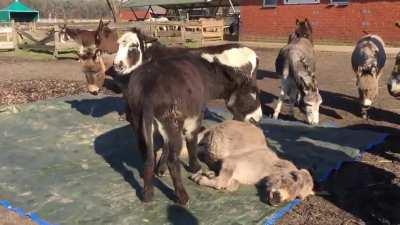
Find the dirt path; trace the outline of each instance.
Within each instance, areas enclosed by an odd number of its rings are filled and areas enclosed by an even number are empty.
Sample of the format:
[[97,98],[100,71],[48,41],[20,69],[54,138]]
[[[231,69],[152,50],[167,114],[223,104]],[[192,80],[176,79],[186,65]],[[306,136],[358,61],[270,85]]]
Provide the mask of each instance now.
[[6,80],[20,80],[43,79],[73,80],[84,80],[84,76],[81,74],[80,69],[79,62],[75,60],[65,59],[67,60],[54,60],[44,61],[24,59],[12,58],[8,56],[3,58],[0,54],[0,82]]

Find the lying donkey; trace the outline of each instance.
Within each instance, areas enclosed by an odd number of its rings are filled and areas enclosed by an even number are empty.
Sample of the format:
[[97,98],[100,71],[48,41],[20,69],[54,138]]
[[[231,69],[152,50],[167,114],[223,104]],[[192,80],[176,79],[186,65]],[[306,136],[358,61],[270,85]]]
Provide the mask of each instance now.
[[370,34],[365,36],[364,36],[358,41],[354,50],[352,54],[352,66],[357,78],[357,82],[356,84],[358,88],[360,105],[361,105],[361,114],[363,118],[367,118],[367,112],[369,108],[372,104],[378,94],[379,84],[379,79],[386,61],[385,45],[383,41],[379,36]]
[[281,92],[273,116],[274,120],[278,118],[284,100],[287,96],[289,97],[290,113],[293,114],[293,107],[297,102],[306,115],[306,119],[308,123],[314,125],[319,123],[319,107],[322,102],[322,99],[319,92],[315,75],[315,55],[312,42],[310,40],[311,36],[309,34],[309,38],[293,36],[290,43],[280,50],[279,54],[275,62],[276,72],[281,76]]
[[[309,172],[304,169],[298,170],[295,165],[288,161],[281,159],[268,147],[262,130],[250,124],[237,121],[230,121],[228,120],[204,131],[203,138],[200,142],[201,147],[199,153],[200,159],[206,163],[211,169],[218,172],[218,177],[213,173],[208,172],[203,174],[198,173],[191,176],[192,180],[201,185],[219,189],[225,189],[229,191],[235,191],[242,184],[251,185],[258,184],[265,188],[266,193],[266,198],[269,204],[275,205],[298,198],[302,199],[313,194],[313,180]],[[217,164],[220,164],[220,169],[215,168]]]

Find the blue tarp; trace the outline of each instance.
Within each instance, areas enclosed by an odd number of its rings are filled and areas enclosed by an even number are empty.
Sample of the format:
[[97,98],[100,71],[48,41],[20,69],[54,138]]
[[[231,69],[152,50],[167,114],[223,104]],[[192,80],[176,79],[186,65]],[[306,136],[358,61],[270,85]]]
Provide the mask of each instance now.
[[[143,184],[139,174],[143,164],[136,148],[134,134],[126,122],[120,120],[117,111],[123,111],[125,105],[120,98],[107,96],[94,97],[85,95],[77,97],[7,107],[0,110],[0,149],[0,193],[14,205],[37,213],[44,219],[53,223],[73,225],[78,224],[203,224],[211,225],[228,224],[272,224],[288,210],[300,201],[295,201],[280,207],[271,207],[261,201],[259,194],[254,186],[242,186],[237,192],[227,193],[196,185],[187,178],[190,174],[183,172],[183,180],[191,199],[187,209],[176,206],[173,202],[172,183],[168,176],[156,180],[155,198],[153,202],[144,204],[137,198]],[[360,150],[368,148],[371,143],[379,142],[382,138],[382,134],[366,131],[358,131],[328,126],[310,127],[301,123],[269,119],[265,118],[261,126],[272,148],[282,156],[293,161],[297,166],[312,169],[316,180],[321,180],[341,162],[355,160],[360,154]],[[211,109],[204,124],[211,125],[231,115],[220,109]]]

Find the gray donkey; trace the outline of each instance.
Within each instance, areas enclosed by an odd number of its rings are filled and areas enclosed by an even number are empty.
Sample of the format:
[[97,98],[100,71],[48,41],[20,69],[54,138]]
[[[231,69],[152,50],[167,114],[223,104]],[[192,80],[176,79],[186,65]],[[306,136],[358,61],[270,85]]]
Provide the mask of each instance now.
[[362,37],[357,43],[352,55],[352,66],[357,78],[357,82],[356,84],[358,88],[360,105],[361,105],[361,114],[363,118],[368,118],[367,112],[369,108],[372,104],[378,94],[379,83],[379,79],[386,61],[385,45],[382,39],[377,35],[368,34]]
[[305,28],[308,28],[307,33],[310,34],[306,36],[296,35],[291,35],[289,44],[280,50],[279,54],[275,62],[276,71],[281,77],[281,90],[278,102],[273,115],[274,120],[278,118],[283,102],[287,96],[289,97],[290,113],[293,114],[293,108],[296,103],[300,106],[300,108],[306,115],[306,119],[309,124],[314,125],[319,123],[319,107],[322,102],[322,99],[319,93],[315,76],[315,56],[312,41],[312,31],[311,26],[307,19],[306,23],[296,22],[296,31],[298,27],[306,24]]

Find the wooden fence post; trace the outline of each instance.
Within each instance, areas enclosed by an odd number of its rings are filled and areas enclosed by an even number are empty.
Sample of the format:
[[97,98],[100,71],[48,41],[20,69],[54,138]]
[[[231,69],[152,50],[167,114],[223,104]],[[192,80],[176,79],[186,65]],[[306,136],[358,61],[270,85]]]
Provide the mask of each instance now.
[[18,47],[18,42],[16,29],[15,25],[15,21],[13,20],[11,21],[12,33],[12,39],[13,43],[14,51],[16,51]]
[[60,40],[59,39],[59,29],[57,25],[55,25],[54,28],[54,48],[53,55],[56,59],[58,56],[58,44]]

